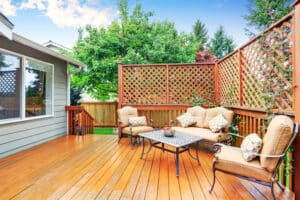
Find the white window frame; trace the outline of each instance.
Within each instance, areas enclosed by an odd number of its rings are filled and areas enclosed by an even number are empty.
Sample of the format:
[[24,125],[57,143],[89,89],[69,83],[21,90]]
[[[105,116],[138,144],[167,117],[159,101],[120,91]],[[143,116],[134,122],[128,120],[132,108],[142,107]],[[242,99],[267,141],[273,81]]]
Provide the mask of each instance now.
[[[20,58],[21,64],[20,68],[22,73],[21,76],[21,93],[20,112],[20,116],[21,117],[8,119],[0,120],[0,125],[4,124],[27,121],[39,119],[48,118],[54,117],[54,107],[55,109],[54,100],[54,93],[55,95],[54,88],[54,64],[42,61],[38,59],[17,53],[4,49],[0,48],[0,52],[6,54]],[[52,105],[51,114],[31,117],[26,117],[26,110],[25,112],[26,106],[26,100],[25,75],[25,71],[26,69],[25,64],[25,60],[27,59],[32,60],[39,63],[49,65],[52,69],[52,81],[51,85],[52,93],[51,100]]]

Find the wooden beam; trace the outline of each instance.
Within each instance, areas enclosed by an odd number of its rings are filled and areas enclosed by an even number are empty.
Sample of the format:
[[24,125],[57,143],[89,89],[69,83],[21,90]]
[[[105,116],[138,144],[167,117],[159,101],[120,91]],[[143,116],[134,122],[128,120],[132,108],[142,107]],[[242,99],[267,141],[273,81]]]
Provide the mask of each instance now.
[[[294,61],[293,70],[294,78],[293,76],[294,88],[294,99],[295,121],[299,123],[300,123],[300,70],[300,1],[297,1],[294,6],[295,6],[294,19],[293,23],[294,27],[294,32],[293,30],[294,38],[294,53],[293,57]],[[295,142],[295,149],[294,156],[295,154],[294,177],[295,182],[294,185],[294,189],[296,197],[296,199],[300,198],[300,135],[298,135]]]

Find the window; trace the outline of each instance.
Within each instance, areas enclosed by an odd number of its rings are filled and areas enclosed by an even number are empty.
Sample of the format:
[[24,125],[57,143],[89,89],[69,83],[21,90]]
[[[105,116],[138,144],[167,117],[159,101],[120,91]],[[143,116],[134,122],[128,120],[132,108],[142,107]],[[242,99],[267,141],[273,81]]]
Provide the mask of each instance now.
[[11,53],[4,50],[0,50],[0,123],[10,121],[30,119],[34,117],[40,117],[53,115],[53,65],[40,61]]
[[26,117],[31,117],[35,116],[48,115],[52,114],[52,75],[53,77],[52,70],[52,66],[41,62],[29,59],[25,59],[25,91],[26,99]]
[[15,118],[19,118],[21,115],[21,86],[21,58],[19,57],[3,53],[0,52],[0,120]]

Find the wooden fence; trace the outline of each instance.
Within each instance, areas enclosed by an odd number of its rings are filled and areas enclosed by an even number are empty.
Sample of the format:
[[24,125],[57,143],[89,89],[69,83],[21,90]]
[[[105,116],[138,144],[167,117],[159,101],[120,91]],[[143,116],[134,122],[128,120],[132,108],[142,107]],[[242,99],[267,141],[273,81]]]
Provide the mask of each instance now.
[[116,127],[117,125],[117,114],[118,102],[82,102],[81,105],[94,119],[94,126],[99,127]]

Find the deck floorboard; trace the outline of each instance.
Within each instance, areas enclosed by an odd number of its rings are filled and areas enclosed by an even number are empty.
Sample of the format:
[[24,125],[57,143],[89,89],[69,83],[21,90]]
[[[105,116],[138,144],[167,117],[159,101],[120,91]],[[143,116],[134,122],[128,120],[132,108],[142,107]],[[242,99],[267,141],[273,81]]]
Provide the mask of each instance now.
[[[199,151],[200,166],[185,153],[180,155],[180,175],[176,178],[175,169],[175,155],[154,148],[148,155],[146,155],[140,160],[141,146],[135,146],[132,150],[127,139],[122,139],[119,144],[116,136],[108,135],[89,135],[85,136],[64,136],[5,158],[0,159],[0,199],[26,199],[30,200],[47,199],[138,199],[163,199],[226,199],[230,200],[237,199],[272,199],[269,188],[218,172],[215,187],[212,193],[208,192],[212,178],[212,170],[211,170],[213,155],[203,151]],[[294,200],[294,193],[287,190],[283,192],[275,188],[278,199]]]

